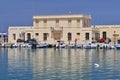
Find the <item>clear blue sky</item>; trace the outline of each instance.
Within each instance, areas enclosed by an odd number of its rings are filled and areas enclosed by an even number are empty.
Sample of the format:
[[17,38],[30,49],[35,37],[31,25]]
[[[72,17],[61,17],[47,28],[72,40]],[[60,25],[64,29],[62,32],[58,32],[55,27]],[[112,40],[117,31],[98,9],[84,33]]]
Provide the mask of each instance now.
[[35,15],[40,15],[57,14],[69,14],[69,11],[71,11],[71,14],[90,14],[92,17],[92,24],[95,25],[105,25],[110,24],[108,25],[115,24],[117,25],[120,24],[120,0],[0,0],[0,32],[7,32],[9,26],[31,26],[33,25],[32,18]]

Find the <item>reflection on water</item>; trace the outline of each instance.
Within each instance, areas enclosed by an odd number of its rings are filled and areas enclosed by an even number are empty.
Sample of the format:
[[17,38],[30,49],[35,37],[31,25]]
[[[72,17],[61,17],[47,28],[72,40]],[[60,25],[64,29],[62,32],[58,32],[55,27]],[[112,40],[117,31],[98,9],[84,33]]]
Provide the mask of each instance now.
[[[0,48],[0,80],[42,80],[46,79],[53,80],[77,80],[81,79],[86,80],[92,80],[111,79],[120,79],[120,68],[119,70],[120,62],[120,51],[118,50],[107,50],[87,49],[56,49],[52,48],[48,49],[24,49],[26,48],[20,49],[22,48],[8,49]],[[96,63],[100,65],[99,67],[95,67],[94,64]]]

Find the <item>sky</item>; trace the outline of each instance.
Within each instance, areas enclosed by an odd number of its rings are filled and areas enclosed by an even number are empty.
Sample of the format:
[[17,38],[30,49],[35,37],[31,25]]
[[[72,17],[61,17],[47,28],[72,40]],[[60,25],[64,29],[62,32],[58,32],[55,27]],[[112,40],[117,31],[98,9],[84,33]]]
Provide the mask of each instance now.
[[45,15],[68,14],[82,14],[91,15],[92,19],[92,25],[120,25],[120,0],[0,0],[0,32],[8,32],[8,27],[11,26],[32,26],[33,24],[33,19],[32,21],[33,16],[37,15]]

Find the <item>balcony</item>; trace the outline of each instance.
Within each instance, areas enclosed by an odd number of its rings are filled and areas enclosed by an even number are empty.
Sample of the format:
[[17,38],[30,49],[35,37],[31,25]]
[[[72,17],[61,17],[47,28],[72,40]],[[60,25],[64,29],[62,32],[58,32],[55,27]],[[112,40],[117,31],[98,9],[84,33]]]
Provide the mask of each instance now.
[[51,30],[54,31],[62,31],[63,29],[63,27],[51,27]]

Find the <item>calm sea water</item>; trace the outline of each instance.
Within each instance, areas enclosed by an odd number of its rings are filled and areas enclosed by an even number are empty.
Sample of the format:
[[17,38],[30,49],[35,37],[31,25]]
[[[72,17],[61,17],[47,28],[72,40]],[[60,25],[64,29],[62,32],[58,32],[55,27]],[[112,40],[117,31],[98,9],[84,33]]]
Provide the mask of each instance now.
[[[85,49],[56,49],[52,48],[48,49],[24,49],[26,48],[21,49],[17,48],[9,49],[0,48],[0,80],[104,80],[108,79],[113,80],[119,80],[120,78],[120,50],[99,50],[93,49],[89,50]],[[99,64],[99,67],[97,67],[93,64]]]

